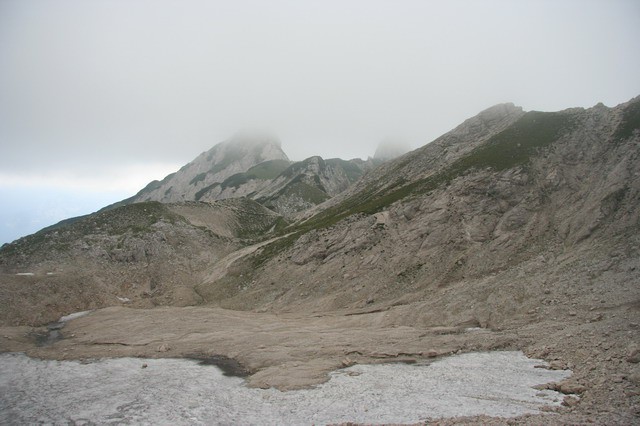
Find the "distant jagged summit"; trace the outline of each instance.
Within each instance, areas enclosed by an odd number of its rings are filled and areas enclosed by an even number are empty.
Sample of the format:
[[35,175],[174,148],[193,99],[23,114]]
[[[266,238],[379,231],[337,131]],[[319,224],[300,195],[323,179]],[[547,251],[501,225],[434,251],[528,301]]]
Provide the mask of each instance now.
[[216,145],[161,181],[153,181],[133,197],[108,207],[112,208],[133,203],[152,201],[167,203],[190,201],[215,202],[219,200],[244,197],[255,200],[282,215],[289,216],[321,203],[346,189],[367,170],[373,167],[373,163],[359,160],[323,159],[316,156],[293,164],[282,150],[280,140],[273,133],[252,129],[246,129],[237,132],[227,140]]
[[374,156],[374,160],[383,161],[387,161],[398,157],[410,151],[411,147],[405,142],[392,139],[384,139],[378,146],[375,152]]
[[198,194],[206,192],[235,174],[242,173],[263,162],[278,160],[288,163],[289,159],[286,154],[282,151],[280,141],[273,135],[263,132],[252,130],[243,130],[235,134],[227,140],[216,145],[193,160],[178,171],[167,176],[161,181],[154,181],[149,184],[126,203],[148,201],[170,202],[191,201],[198,199]]

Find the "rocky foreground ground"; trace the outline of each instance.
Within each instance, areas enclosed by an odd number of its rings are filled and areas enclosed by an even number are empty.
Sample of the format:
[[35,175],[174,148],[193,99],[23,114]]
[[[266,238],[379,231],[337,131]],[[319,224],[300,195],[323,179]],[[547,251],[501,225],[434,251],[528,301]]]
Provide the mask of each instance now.
[[[389,308],[379,312],[339,312],[311,316],[233,311],[206,307],[166,307],[147,310],[115,307],[98,310],[68,322],[60,329],[20,327],[5,327],[1,329],[0,351],[25,352],[30,356],[48,359],[80,359],[124,356],[161,358],[192,357],[211,360],[233,374],[246,375],[249,386],[287,390],[309,387],[327,380],[329,372],[356,364],[424,361],[460,352],[503,350],[523,350],[527,356],[549,360],[553,369],[571,369],[574,373],[569,379],[548,386],[567,394],[562,407],[549,409],[549,414],[529,415],[515,419],[481,418],[439,419],[436,424],[482,423],[491,424],[634,424],[640,420],[640,349],[636,343],[640,325],[637,321],[637,306],[605,306],[592,312],[590,319],[559,323],[550,317],[524,326],[505,327],[499,330],[473,327],[429,327],[403,324],[407,309],[420,309],[416,304]],[[62,339],[47,340],[52,332],[59,332]]]

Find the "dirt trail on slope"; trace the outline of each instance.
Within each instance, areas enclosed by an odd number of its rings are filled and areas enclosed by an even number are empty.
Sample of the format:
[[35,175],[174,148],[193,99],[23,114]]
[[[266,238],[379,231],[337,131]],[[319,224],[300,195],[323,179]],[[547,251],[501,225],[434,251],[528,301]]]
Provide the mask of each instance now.
[[204,283],[209,284],[214,282],[226,276],[230,267],[238,260],[255,252],[259,249],[273,242],[291,235],[289,234],[286,235],[270,239],[254,245],[240,249],[231,253],[219,260],[205,278]]

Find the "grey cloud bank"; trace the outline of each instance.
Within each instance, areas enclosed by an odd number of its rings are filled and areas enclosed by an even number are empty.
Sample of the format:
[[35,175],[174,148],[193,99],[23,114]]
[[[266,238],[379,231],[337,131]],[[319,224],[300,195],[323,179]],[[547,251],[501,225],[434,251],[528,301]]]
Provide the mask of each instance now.
[[425,144],[490,105],[511,100],[527,109],[554,110],[603,102],[611,107],[640,93],[640,5],[633,1],[422,1],[226,2],[184,1],[43,1],[1,0],[0,13],[0,188],[18,188],[21,181],[35,186],[52,180],[67,188],[91,179],[93,191],[103,191],[109,182],[142,168],[148,172],[119,188],[133,194],[142,182],[159,179],[243,127],[266,127],[276,131],[289,158],[298,160],[314,155],[348,158],[373,156],[377,143],[387,137],[405,140],[414,148]]

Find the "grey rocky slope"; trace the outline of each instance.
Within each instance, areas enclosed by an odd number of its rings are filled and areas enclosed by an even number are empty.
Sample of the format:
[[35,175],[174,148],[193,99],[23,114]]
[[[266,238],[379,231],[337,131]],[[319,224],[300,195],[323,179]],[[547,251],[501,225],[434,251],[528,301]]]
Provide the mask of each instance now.
[[[587,253],[594,258],[594,265],[608,257],[618,266],[637,256],[640,195],[639,135],[637,129],[639,100],[614,108],[573,109],[555,113],[523,112],[509,105],[492,108],[429,145],[382,166],[365,176],[358,184],[320,208],[320,212],[289,230],[297,233],[266,248],[248,264],[248,271],[256,270],[252,283],[227,304],[236,307],[284,309],[292,304],[303,304],[321,310],[432,299],[434,295],[447,294],[449,286],[462,285],[455,295],[470,294],[463,316],[487,326],[502,317],[535,308],[540,301],[529,293],[543,292],[543,284],[527,285],[516,295],[495,285],[521,267],[528,271],[522,282],[534,277],[545,282],[559,258],[583,262]],[[638,298],[638,285],[620,291],[619,297]],[[475,285],[493,289],[478,303]],[[444,316],[451,315],[448,303],[432,307]],[[282,286],[270,286],[276,275],[290,277]],[[522,298],[519,303],[506,303],[505,298]],[[589,279],[585,286],[598,284],[598,279]],[[248,307],[246,300],[261,301]]]

